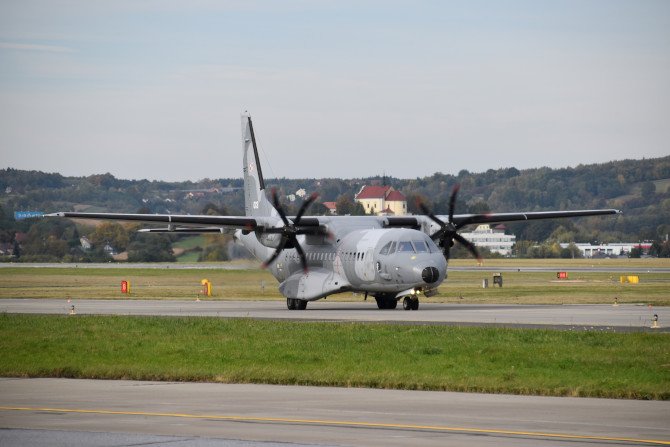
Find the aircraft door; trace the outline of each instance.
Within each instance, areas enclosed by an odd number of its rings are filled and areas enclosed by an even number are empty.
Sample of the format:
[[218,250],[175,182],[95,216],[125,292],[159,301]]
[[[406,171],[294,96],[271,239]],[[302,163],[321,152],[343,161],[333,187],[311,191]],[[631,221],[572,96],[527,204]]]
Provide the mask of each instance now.
[[369,281],[374,281],[375,275],[375,263],[373,262],[374,258],[373,253],[373,249],[369,248],[365,253],[364,258],[364,265],[363,276],[364,280]]
[[395,251],[395,242],[389,242],[381,249],[379,255],[378,260],[373,264],[378,272],[380,277],[385,280],[388,281],[392,279],[391,273],[394,269],[392,266],[393,261],[393,257],[392,255]]

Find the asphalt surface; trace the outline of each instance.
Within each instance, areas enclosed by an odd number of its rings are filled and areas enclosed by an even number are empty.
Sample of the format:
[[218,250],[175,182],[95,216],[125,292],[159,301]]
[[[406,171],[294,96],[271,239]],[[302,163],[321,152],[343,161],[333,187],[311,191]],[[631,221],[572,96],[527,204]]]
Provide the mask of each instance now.
[[170,445],[245,445],[294,445],[445,446],[527,446],[550,445],[590,446],[597,445],[649,445],[670,444],[670,402],[473,394],[464,393],[280,386],[57,379],[0,379],[0,427],[0,444],[4,446],[33,445],[96,445],[113,446],[147,444]]
[[[306,311],[289,311],[283,301],[210,301],[134,300],[130,299],[108,300],[81,300],[39,299],[1,299],[0,312],[21,313],[70,314],[73,305],[75,314],[191,316],[303,321],[382,322],[405,324],[481,325],[530,328],[549,328],[571,330],[647,331],[670,332],[670,307],[653,307],[625,304],[617,306],[609,305],[518,305],[452,304],[421,302],[419,311],[390,310],[379,310],[373,300],[357,302],[330,302],[323,300],[309,303]],[[658,328],[652,329],[654,315],[658,316]]]

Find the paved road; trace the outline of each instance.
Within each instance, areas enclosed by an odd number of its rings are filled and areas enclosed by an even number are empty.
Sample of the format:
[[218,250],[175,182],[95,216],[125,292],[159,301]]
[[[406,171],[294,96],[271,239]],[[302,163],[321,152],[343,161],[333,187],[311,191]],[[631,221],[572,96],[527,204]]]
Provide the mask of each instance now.
[[670,307],[652,307],[625,304],[617,306],[607,305],[506,305],[422,303],[419,311],[389,310],[379,310],[372,299],[365,302],[330,302],[326,300],[309,303],[307,311],[287,311],[284,301],[207,301],[135,300],[73,300],[69,304],[66,300],[52,299],[1,299],[0,312],[15,313],[34,313],[67,314],[74,304],[76,314],[156,315],[173,316],[204,316],[238,318],[252,318],[277,320],[384,322],[411,324],[491,325],[518,327],[546,327],[577,330],[585,329],[627,331],[651,330],[653,315],[658,315],[659,328],[652,331],[670,331]]
[[443,445],[513,446],[568,445],[572,446],[670,444],[670,402],[496,395],[440,392],[247,385],[56,379],[0,379],[0,424],[3,428],[28,429],[26,433],[19,431],[0,432],[0,443],[6,447],[11,439],[22,441],[22,436],[37,438],[38,430],[57,430],[76,441],[89,436],[92,444],[103,434],[110,442],[103,445],[127,445],[128,440],[165,443],[169,438],[176,445],[210,445],[211,439],[226,439],[236,441],[229,445],[249,445],[239,441],[288,443],[292,445],[368,445],[372,446]]

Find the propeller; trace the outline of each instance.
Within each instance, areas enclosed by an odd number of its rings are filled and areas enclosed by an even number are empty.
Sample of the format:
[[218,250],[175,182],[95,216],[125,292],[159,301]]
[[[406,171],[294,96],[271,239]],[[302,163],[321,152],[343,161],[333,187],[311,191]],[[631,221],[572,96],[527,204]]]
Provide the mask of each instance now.
[[272,188],[272,198],[274,206],[278,213],[284,225],[281,227],[263,229],[263,232],[269,234],[281,234],[281,239],[272,256],[262,264],[264,269],[275,260],[285,248],[295,248],[299,256],[304,272],[307,273],[308,269],[306,257],[304,252],[297,239],[297,235],[301,234],[312,235],[318,235],[323,234],[323,230],[319,227],[300,227],[300,222],[304,214],[308,208],[318,197],[317,193],[311,194],[309,198],[303,202],[293,222],[289,221],[279,201],[276,189]]
[[460,189],[460,185],[456,184],[453,189],[450,197],[448,221],[443,221],[430,211],[423,202],[419,202],[418,204],[423,214],[427,215],[430,219],[440,226],[440,229],[430,237],[436,241],[441,248],[446,259],[449,260],[451,247],[454,245],[454,241],[458,241],[462,245],[476,258],[481,262],[481,258],[474,244],[457,233],[458,230],[471,223],[479,217],[478,215],[473,215],[456,225],[453,222],[453,218],[457,195]]

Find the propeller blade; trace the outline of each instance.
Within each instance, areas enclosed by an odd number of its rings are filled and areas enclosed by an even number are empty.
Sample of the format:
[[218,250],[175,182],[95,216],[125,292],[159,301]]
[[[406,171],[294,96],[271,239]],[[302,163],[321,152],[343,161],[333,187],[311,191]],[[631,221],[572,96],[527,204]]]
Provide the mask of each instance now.
[[474,244],[459,234],[455,233],[457,234],[454,234],[454,239],[456,240],[467,248],[480,263],[482,259],[477,250]]
[[277,193],[276,188],[272,188],[272,195],[273,203],[275,208],[279,214],[285,226],[289,226],[290,224],[283,210],[279,201]]
[[301,218],[310,205],[315,201],[318,196],[316,192],[311,194],[309,198],[303,202],[302,206],[301,206],[297,215],[294,221],[294,225],[299,225]]
[[457,196],[460,189],[460,184],[456,184],[453,189],[450,197],[449,208],[449,222],[453,222],[453,218]]
[[475,221],[479,221],[483,218],[487,216],[486,214],[476,214],[478,215],[473,215],[467,218],[462,221],[457,225],[455,227],[456,230],[460,229],[465,226],[469,225]]
[[450,258],[450,254],[451,244],[449,243],[445,243],[447,244],[443,244],[442,249],[443,254],[446,260],[448,261]]
[[423,202],[419,201],[418,204],[423,214],[427,215],[429,218],[442,227],[443,227],[445,223],[435,216],[426,206]]
[[273,253],[271,257],[262,264],[262,268],[266,268],[275,260],[276,260],[279,255],[284,248],[288,240],[288,238],[283,236],[280,242],[280,243],[277,247]]
[[447,232],[447,229],[444,225],[443,227],[432,235],[431,234],[431,238],[435,241],[439,241],[442,240]]
[[300,258],[304,273],[308,273],[308,269],[306,257],[304,252],[302,248],[298,242],[296,237],[297,236],[294,235],[290,236],[294,244],[294,247],[298,253]]

